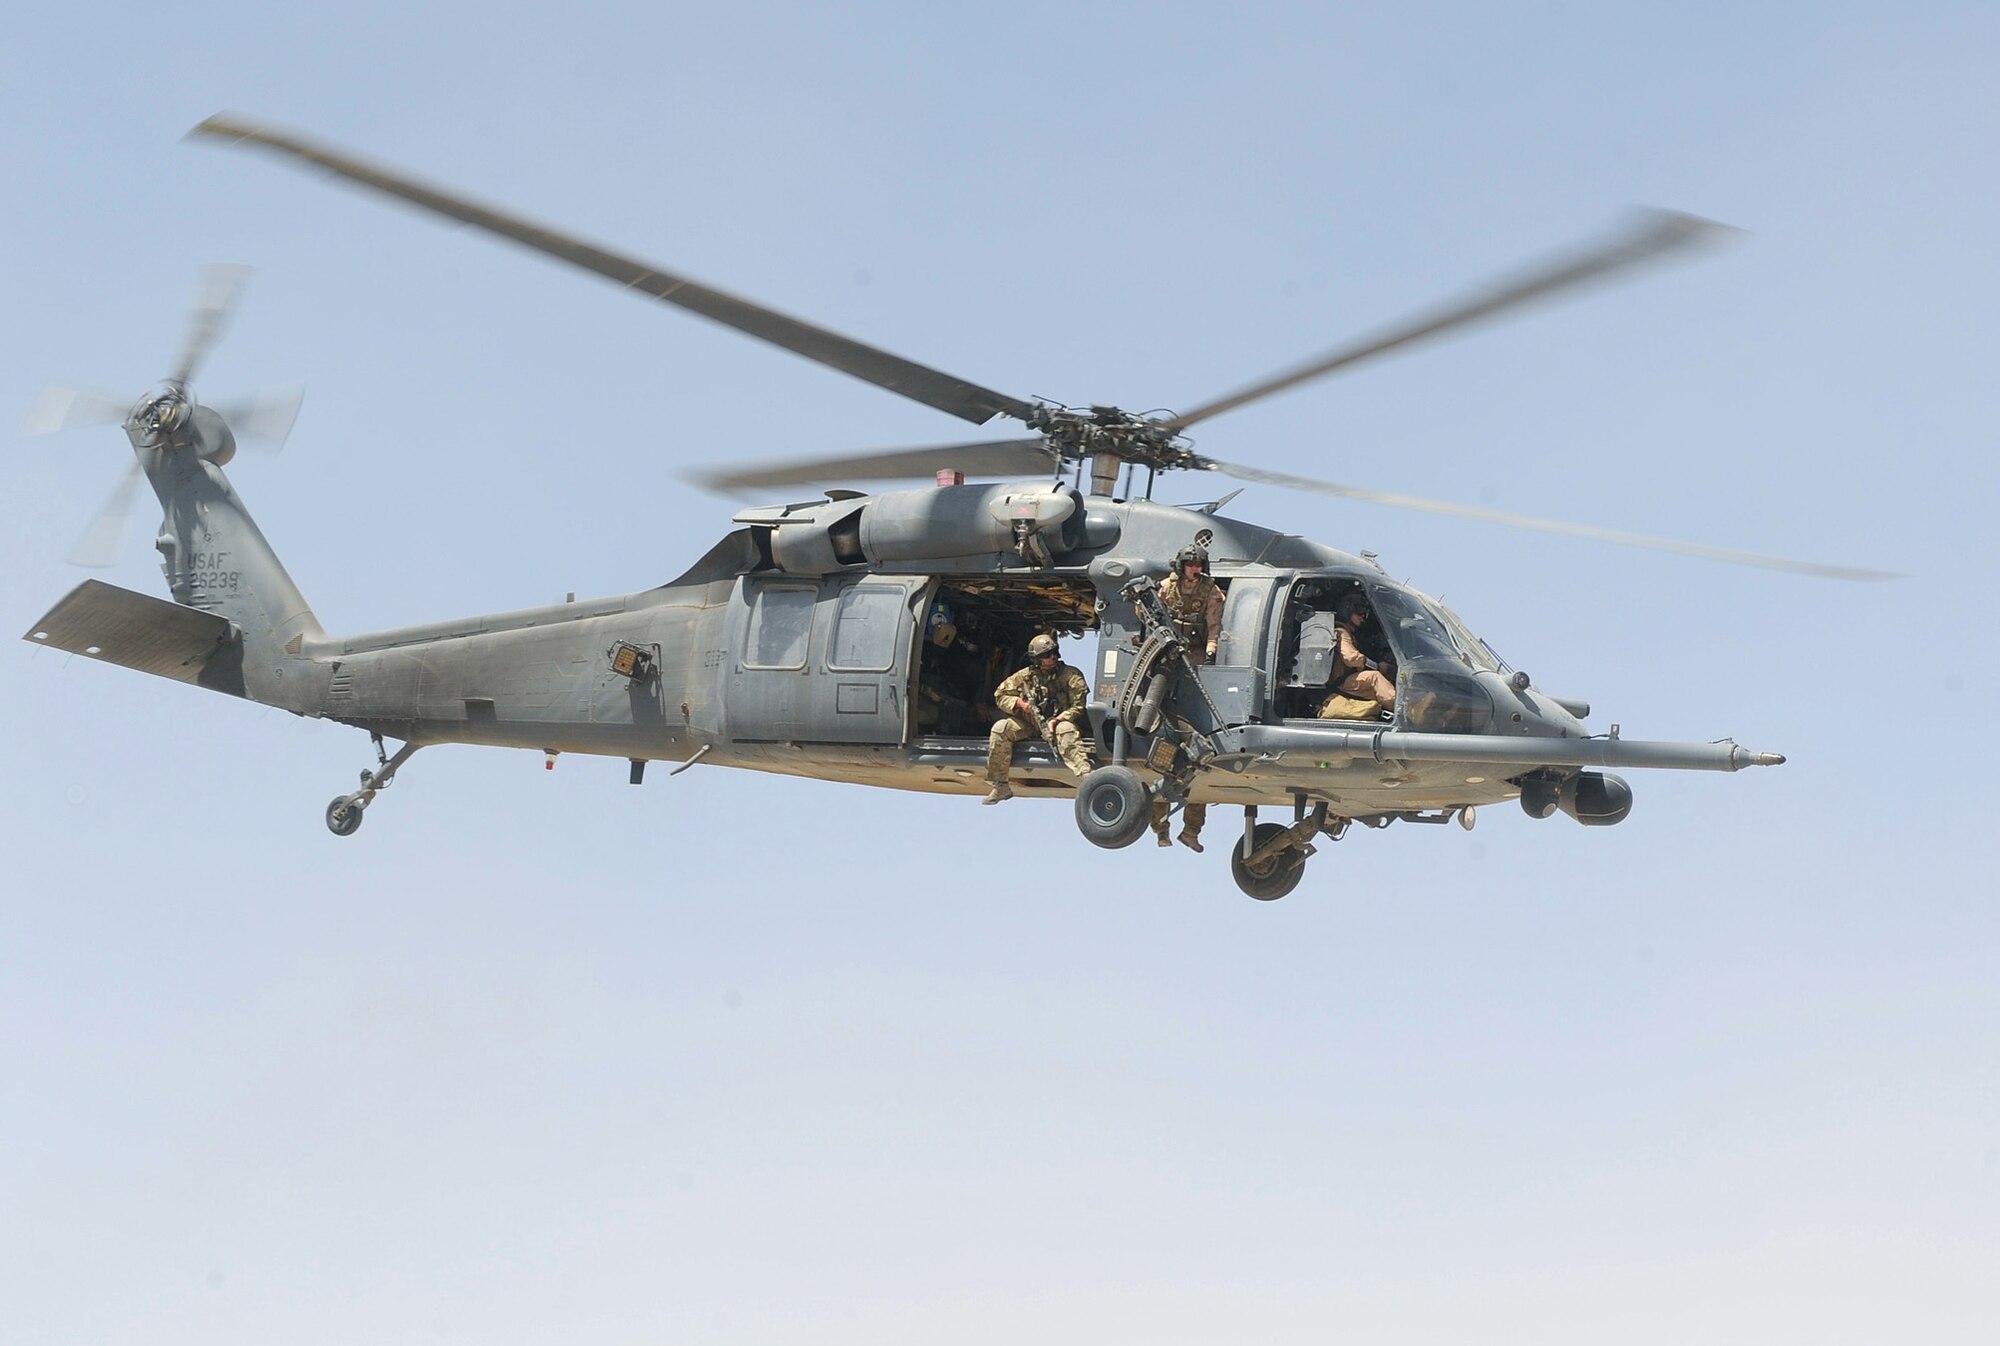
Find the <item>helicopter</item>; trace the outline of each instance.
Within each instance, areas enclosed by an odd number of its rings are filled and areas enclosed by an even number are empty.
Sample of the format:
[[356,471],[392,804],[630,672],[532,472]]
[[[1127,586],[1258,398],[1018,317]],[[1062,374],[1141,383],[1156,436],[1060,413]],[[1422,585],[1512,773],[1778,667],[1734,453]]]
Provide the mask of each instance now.
[[[721,468],[694,479],[733,493],[828,481],[928,479],[925,485],[870,494],[835,487],[805,501],[743,508],[730,531],[672,582],[631,593],[350,635],[326,632],[223,472],[238,447],[230,416],[194,399],[191,381],[235,302],[233,285],[210,290],[169,378],[121,416],[135,463],[164,510],[156,544],[171,601],[87,579],[30,628],[26,640],[369,732],[376,761],[323,812],[333,835],[351,837],[417,749],[456,742],[627,759],[634,786],[652,762],[741,768],[909,791],[975,796],[985,791],[992,690],[1038,635],[1098,639],[1086,682],[1090,772],[1076,780],[1046,742],[1016,744],[1007,778],[1016,795],[1071,798],[1080,834],[1103,849],[1127,848],[1145,832],[1157,804],[1241,806],[1244,830],[1229,850],[1232,877],[1245,894],[1267,902],[1295,890],[1319,844],[1398,822],[1473,826],[1479,807],[1516,799],[1528,815],[1606,827],[1629,816],[1633,789],[1610,768],[1727,771],[1782,764],[1784,756],[1719,742],[1639,741],[1587,730],[1588,704],[1542,692],[1441,603],[1360,556],[1222,514],[1240,488],[1206,504],[1173,507],[1151,498],[1158,475],[1190,471],[1837,579],[1886,579],[1880,572],[1773,557],[1509,514],[1278,473],[1195,454],[1184,433],[1194,424],[1396,349],[1715,240],[1723,227],[1660,211],[1604,241],[1189,411],[1139,415],[1106,404],[1075,408],[1004,395],[270,125],[223,113],[189,134],[268,152],[531,249],[977,425],[1003,416],[1026,426],[1027,437]],[[1336,611],[1364,609],[1397,688],[1394,710],[1324,719],[1335,690]],[[1176,627],[1159,594],[1172,557],[1200,546],[1226,599],[1211,661]]]

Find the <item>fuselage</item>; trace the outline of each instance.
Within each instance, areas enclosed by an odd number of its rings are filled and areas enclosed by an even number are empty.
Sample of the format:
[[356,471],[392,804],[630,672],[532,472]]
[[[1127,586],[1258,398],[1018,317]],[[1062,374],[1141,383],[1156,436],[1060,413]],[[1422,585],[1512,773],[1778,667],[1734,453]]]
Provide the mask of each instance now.
[[[1289,806],[1333,819],[1460,817],[1469,806],[1516,797],[1538,818],[1559,809],[1586,823],[1616,823],[1630,810],[1631,789],[1600,766],[1727,770],[1782,761],[1729,743],[1641,743],[1587,732],[1582,704],[1549,698],[1508,667],[1449,610],[1357,556],[1201,509],[1091,496],[1049,481],[828,496],[808,503],[743,510],[731,531],[675,581],[629,594],[354,635],[327,634],[222,473],[232,442],[214,417],[150,415],[151,403],[126,426],[137,458],[164,505],[157,545],[173,603],[88,581],[66,597],[28,634],[31,640],[403,741],[407,747],[458,742],[629,759],[634,781],[652,761],[752,769],[902,790],[964,794],[984,790],[993,691],[1043,631],[1082,641],[1096,762],[1127,767],[1170,800]],[[1163,662],[1159,617],[1141,618],[1149,585],[1190,542],[1206,547],[1225,598],[1213,663]],[[1394,709],[1330,720],[1343,671],[1332,662],[1334,612],[1360,604],[1382,668],[1394,665]],[[1072,797],[1078,787],[1045,743],[1017,745],[1010,777],[1017,793]]]
[[[947,487],[745,512],[741,527],[675,582],[622,596],[299,643],[285,679],[290,707],[417,743],[455,742],[760,770],[913,791],[968,793],[984,789],[985,723],[978,699],[1018,664],[1028,636],[1043,629],[1096,637],[1096,651],[1080,660],[1092,687],[1097,756],[1110,760],[1122,677],[1140,627],[1120,588],[1136,572],[1164,573],[1166,557],[1202,534],[1228,599],[1216,658],[1168,709],[1207,737],[1216,754],[1189,789],[1196,801],[1250,804],[1325,802],[1341,817],[1446,809],[1516,797],[1525,773],[1621,763],[1734,770],[1727,746],[1626,744],[1590,736],[1569,708],[1524,685],[1450,613],[1360,559],[1300,538],[1197,510],[1077,495],[1039,484]],[[1317,719],[1328,678],[1302,673],[1301,620],[1350,588],[1368,594],[1401,665],[1402,701],[1395,717],[1362,724]],[[1035,526],[1044,549],[999,544],[1016,534],[967,526],[1055,497],[1065,516]],[[1050,752],[1021,748],[1015,778],[1023,791],[1068,796],[1074,783]],[[941,608],[958,636],[956,653],[934,639]],[[1145,774],[1143,741],[1128,756]]]

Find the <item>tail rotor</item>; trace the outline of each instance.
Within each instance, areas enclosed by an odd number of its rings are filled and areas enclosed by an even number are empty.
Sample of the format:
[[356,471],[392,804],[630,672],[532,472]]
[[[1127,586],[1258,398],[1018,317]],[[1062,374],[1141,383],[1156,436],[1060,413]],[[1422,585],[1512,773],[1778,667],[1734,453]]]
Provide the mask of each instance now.
[[274,454],[282,447],[296,420],[303,398],[303,385],[292,385],[210,405],[196,403],[189,386],[226,330],[251,271],[247,266],[218,264],[202,267],[182,349],[165,381],[137,402],[69,385],[48,385],[37,398],[23,425],[24,434],[46,435],[86,426],[121,424],[132,443],[134,458],[92,518],[67,560],[82,567],[106,567],[117,559],[149,459],[170,448],[182,445],[219,466],[231,459],[238,439]]

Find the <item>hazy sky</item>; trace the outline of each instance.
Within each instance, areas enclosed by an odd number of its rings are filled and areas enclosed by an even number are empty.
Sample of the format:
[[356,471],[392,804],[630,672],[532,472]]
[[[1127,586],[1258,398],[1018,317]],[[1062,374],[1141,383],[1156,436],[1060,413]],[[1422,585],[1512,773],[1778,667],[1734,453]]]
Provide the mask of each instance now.
[[[1444,598],[1511,661],[1636,737],[1738,740],[1792,762],[1735,777],[1633,773],[1637,808],[1613,830],[1488,809],[1476,831],[1400,826],[1325,846],[1292,897],[1265,906],[1236,892],[1222,852],[1094,851],[1062,804],[909,797],[706,769],[629,788],[624,762],[447,747],[419,754],[351,840],[330,837],[320,812],[372,758],[364,735],[16,643],[0,651],[9,883],[0,903],[0,1341],[29,1343],[1251,1341],[1988,1342],[2000,1306],[2000,921],[1992,896],[1996,379],[2000,12],[1981,4],[776,6],[350,5],[328,18],[198,2],[181,7],[29,5],[0,36],[0,412],[18,418],[51,378],[136,394],[168,370],[199,263],[249,262],[259,273],[198,393],[307,382],[306,409],[282,458],[241,458],[230,474],[328,629],[346,632],[653,586],[726,531],[734,506],[678,480],[700,463],[963,438],[961,423],[582,276],[252,155],[180,138],[225,107],[293,125],[1017,396],[1185,407],[1610,226],[1635,202],[1695,211],[1746,231],[1733,248],[1203,424],[1198,448],[1279,471],[1910,574],[1889,586],[1822,583],[1249,488],[1228,512],[1357,551]],[[130,451],[111,428],[14,441],[0,604],[17,635],[81,577],[61,561]],[[107,580],[162,594],[145,516]]]

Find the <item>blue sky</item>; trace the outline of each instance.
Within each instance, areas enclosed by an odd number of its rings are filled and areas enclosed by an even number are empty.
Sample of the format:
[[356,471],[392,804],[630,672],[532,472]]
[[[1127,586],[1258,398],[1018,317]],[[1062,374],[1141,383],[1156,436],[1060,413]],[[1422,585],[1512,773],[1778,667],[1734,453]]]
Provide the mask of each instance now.
[[[1380,6],[651,7],[357,6],[324,18],[201,3],[167,16],[120,5],[16,15],[0,43],[0,408],[19,416],[53,378],[137,393],[167,370],[198,264],[239,260],[259,271],[198,392],[306,381],[306,409],[282,458],[242,458],[231,476],[328,628],[344,632],[651,586],[705,551],[734,510],[675,475],[705,462],[957,439],[959,423],[592,280],[183,132],[225,107],[293,125],[1017,396],[1188,406],[1607,227],[1632,203],[1682,208],[1744,229],[1735,247],[1205,423],[1197,447],[1224,459],[1522,512],[1909,573],[1886,587],[1821,583],[1250,488],[1231,512],[1356,551],[1447,600],[1512,662],[1636,737],[1737,739],[1792,762],[1739,776],[1636,774],[1633,817],[1604,831],[1489,809],[1475,832],[1400,826],[1325,848],[1296,894],[1266,907],[1236,893],[1221,853],[1094,852],[1059,805],[994,808],[699,769],[631,790],[622,763],[446,747],[418,755],[355,839],[330,838],[319,812],[369,759],[365,736],[17,644],[0,662],[12,763],[2,816],[14,876],[0,905],[0,1336],[40,1342],[1220,1340],[1983,1341],[2000,1238],[2000,925],[1991,900],[1994,470],[1999,15],[1982,5]],[[77,579],[61,559],[126,460],[105,429],[15,441],[1,605],[22,631]],[[110,582],[163,591],[139,526]]]

